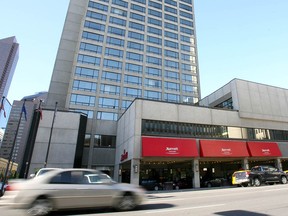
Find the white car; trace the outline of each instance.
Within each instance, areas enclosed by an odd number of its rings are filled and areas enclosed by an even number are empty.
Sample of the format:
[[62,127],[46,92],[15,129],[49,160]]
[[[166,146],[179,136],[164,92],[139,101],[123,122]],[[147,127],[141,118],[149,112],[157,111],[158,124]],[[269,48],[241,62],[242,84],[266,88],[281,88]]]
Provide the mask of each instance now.
[[142,188],[136,185],[120,183],[115,182],[107,175],[100,171],[89,169],[58,169],[50,171],[44,175],[13,185],[8,192],[6,191],[5,196],[13,197],[12,208],[22,208],[27,209],[27,213],[31,215],[45,215],[53,211],[74,209],[105,207],[111,207],[120,211],[131,210],[142,203],[146,195],[146,191]]

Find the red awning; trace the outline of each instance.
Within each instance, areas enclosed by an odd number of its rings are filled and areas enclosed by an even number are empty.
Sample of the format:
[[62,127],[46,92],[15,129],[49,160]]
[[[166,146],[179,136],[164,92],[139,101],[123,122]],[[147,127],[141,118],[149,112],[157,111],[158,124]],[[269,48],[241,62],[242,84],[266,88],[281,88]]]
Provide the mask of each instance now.
[[201,157],[248,157],[249,153],[247,147],[246,142],[240,141],[236,141],[216,140],[200,140],[200,153]]
[[273,142],[247,142],[249,151],[250,151],[250,155],[253,157],[281,157],[282,155],[277,143]]
[[196,140],[194,139],[174,138],[152,137],[142,137],[142,156],[145,157],[197,157],[199,156],[198,151],[196,144]]

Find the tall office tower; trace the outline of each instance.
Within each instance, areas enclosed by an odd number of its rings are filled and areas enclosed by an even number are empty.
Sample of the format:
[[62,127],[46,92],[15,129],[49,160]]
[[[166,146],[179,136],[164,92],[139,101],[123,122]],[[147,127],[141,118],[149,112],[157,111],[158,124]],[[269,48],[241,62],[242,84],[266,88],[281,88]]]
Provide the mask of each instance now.
[[94,168],[111,168],[114,164],[114,159],[116,136],[116,121],[136,97],[180,103],[196,103],[200,97],[200,88],[197,61],[197,52],[193,6],[193,0],[71,0],[69,6],[59,47],[48,93],[47,106],[53,108],[56,101],[61,108],[85,112],[88,117],[83,165]]
[[1,99],[4,95],[6,97],[8,93],[10,86],[18,60],[19,56],[19,45],[17,42],[15,37],[13,36],[14,37],[5,38],[0,40],[0,97]]

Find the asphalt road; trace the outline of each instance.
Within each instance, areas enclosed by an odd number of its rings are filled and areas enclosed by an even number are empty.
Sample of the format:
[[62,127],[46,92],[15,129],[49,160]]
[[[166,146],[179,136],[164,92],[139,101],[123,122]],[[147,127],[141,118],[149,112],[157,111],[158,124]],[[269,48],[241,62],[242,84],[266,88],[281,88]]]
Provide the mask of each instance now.
[[[115,212],[110,209],[105,209],[85,211],[74,211],[53,213],[53,215],[70,216],[83,216],[81,215],[90,216],[120,216],[175,216],[207,216],[211,215],[226,216],[288,216],[288,184],[283,185],[279,184],[277,185],[273,185],[257,187],[250,187],[216,188],[196,190],[163,192],[148,193],[145,202],[134,211],[124,212]],[[23,211],[11,209],[4,206],[0,207],[1,216],[21,216],[25,215]]]

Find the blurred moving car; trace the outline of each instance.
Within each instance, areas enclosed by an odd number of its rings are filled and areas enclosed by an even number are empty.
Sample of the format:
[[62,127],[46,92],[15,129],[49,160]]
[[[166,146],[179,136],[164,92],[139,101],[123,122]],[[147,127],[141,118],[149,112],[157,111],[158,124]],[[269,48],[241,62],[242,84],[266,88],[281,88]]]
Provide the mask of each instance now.
[[[4,188],[3,186],[3,182],[0,182],[0,197],[4,195],[5,192],[8,185],[6,184],[4,184]],[[3,191],[2,188],[2,186],[3,187]]]
[[108,175],[96,170],[88,169],[57,169],[48,172],[44,175],[34,178],[28,180],[20,183],[14,184],[6,191],[5,196],[11,197],[11,207],[16,208],[26,208],[29,215],[46,215],[53,211],[88,208],[107,207],[111,207],[121,211],[134,209],[138,205],[142,203],[145,196],[146,191],[138,186],[130,184],[118,183],[112,180]]
[[61,168],[42,168],[38,170],[35,174],[31,174],[30,177],[31,178],[37,177],[46,173],[50,171],[56,170]]
[[232,175],[232,185],[242,186],[243,187],[248,187],[246,186],[250,185],[250,180],[249,178],[250,170],[238,170],[240,171],[235,171]]

